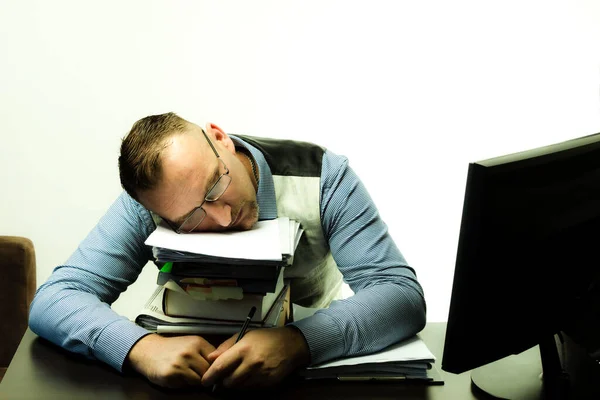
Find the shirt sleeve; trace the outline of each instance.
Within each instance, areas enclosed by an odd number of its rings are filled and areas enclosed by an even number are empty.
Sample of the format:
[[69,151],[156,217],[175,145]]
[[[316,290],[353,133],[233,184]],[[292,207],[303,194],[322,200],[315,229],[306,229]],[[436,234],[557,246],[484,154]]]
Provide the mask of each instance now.
[[359,178],[349,166],[347,158],[325,151],[321,180],[321,218],[324,235],[328,241],[333,257],[344,278],[355,294],[347,299],[332,302],[329,308],[316,312],[313,316],[293,323],[304,335],[311,353],[311,364],[316,364],[339,357],[372,353],[417,333],[426,325],[426,309],[424,295],[413,268],[409,267],[390,235],[373,202]]
[[38,288],[30,309],[29,325],[33,332],[66,349],[93,359],[98,359],[121,371],[125,358],[134,344],[149,332],[112,310],[110,306],[127,287],[136,280],[145,264],[152,258],[151,248],[143,244],[154,228],[151,214],[124,192],[117,199],[64,265],[57,266],[47,281]]

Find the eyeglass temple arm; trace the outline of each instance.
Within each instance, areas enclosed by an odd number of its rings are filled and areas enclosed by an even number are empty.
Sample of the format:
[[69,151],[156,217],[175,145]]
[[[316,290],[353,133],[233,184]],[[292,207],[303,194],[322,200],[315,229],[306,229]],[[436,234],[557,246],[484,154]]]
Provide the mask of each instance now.
[[220,158],[220,156],[216,150],[214,146],[206,133],[203,129],[201,129],[211,148],[215,154],[217,158]]

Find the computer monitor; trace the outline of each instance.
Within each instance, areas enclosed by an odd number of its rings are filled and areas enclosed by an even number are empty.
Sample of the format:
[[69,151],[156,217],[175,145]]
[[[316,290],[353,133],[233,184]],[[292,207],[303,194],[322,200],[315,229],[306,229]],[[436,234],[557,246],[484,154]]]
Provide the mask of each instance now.
[[[469,166],[442,364],[443,371],[462,373],[539,345],[544,371],[544,385],[558,385],[562,376],[554,339],[557,332],[566,332],[586,348],[589,354],[600,358],[600,296],[598,288],[600,269],[600,133],[564,142],[469,164]],[[515,382],[506,381],[504,385],[509,386]],[[559,390],[554,386],[550,390]]]

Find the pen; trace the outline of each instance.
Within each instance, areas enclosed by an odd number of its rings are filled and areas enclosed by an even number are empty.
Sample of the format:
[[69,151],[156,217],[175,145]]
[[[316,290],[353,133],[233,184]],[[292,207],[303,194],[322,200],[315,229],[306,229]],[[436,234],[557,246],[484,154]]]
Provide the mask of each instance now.
[[408,376],[338,376],[336,380],[343,381],[372,381],[370,380],[377,381],[393,381],[406,380]]
[[[250,311],[243,324],[234,344],[238,342],[239,342],[247,330],[248,327],[256,311],[256,307],[254,305],[250,310]],[[212,391],[213,392],[216,390],[217,386],[216,382],[213,386]]]

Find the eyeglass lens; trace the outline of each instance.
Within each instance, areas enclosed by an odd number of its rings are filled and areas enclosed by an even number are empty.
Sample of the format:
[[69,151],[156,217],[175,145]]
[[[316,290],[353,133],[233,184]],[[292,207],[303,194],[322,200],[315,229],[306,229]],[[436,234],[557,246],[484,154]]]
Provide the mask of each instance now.
[[[231,183],[231,177],[228,175],[222,175],[207,194],[204,201],[212,202],[213,201],[217,201],[223,194]],[[205,210],[201,207],[196,208],[192,214],[186,219],[179,229],[181,231],[190,232],[194,230],[203,220],[206,216]]]

